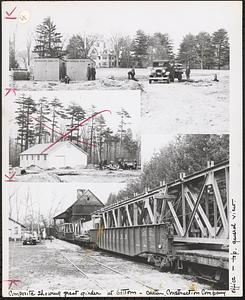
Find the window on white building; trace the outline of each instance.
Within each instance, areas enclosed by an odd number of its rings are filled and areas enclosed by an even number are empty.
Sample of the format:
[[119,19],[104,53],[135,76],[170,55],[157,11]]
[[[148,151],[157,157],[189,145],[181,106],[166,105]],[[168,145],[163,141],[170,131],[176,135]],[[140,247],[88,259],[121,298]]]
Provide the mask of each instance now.
[[26,160],[28,160],[28,155],[26,155]]
[[37,155],[37,159],[40,160],[40,155]]

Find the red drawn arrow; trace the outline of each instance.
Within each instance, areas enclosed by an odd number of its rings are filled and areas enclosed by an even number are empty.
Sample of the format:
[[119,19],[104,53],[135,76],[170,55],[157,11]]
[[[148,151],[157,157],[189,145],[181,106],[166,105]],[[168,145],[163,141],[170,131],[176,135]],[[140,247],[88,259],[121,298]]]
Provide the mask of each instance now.
[[7,90],[6,94],[3,96],[7,96],[12,90],[13,92],[16,96],[16,89],[14,88],[5,88],[5,90]]
[[5,175],[6,179],[7,178],[9,179],[4,181],[8,182],[13,182],[16,180],[11,179],[15,176],[16,172],[12,173],[14,174],[9,175]]
[[[54,130],[53,131],[61,136],[63,136],[63,133],[60,132],[56,130],[51,128],[42,122],[41,123],[42,125],[50,130]],[[93,146],[97,146],[94,144],[92,144],[84,141],[78,140],[78,142],[89,145],[90,147]],[[35,120],[36,121],[40,123],[41,122],[37,119],[33,117],[30,117],[30,118]]]
[[21,280],[14,279],[10,279],[8,280],[4,280],[5,282],[9,282],[9,288],[11,288],[12,284],[16,285],[17,287],[17,283],[21,282]]
[[112,113],[111,112],[110,110],[103,110],[101,111],[96,113],[84,120],[82,122],[75,126],[66,133],[64,134],[54,142],[42,151],[41,154],[42,154],[52,147],[61,140],[66,137],[74,130],[81,126],[85,123],[89,121],[91,119],[100,114],[104,112],[108,112]]
[[6,11],[7,16],[5,16],[5,19],[16,19],[16,17],[11,16],[14,11],[15,11],[16,7],[9,13]]

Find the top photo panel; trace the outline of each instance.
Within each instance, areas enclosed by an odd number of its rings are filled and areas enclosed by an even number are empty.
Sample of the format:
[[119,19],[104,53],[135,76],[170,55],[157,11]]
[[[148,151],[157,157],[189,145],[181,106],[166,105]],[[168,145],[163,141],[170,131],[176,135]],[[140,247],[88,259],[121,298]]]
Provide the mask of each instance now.
[[[5,28],[8,32],[9,52],[9,80],[16,89],[23,90],[124,89],[140,89],[148,92],[152,89],[151,84],[160,83],[170,83],[170,88],[181,94],[186,85],[190,86],[189,93],[195,96],[206,95],[215,93],[210,86],[222,82],[217,88],[223,102],[227,100],[229,79],[229,37],[231,3],[204,2],[198,3],[188,2],[87,2],[48,1],[32,2],[12,2],[8,1],[4,6],[8,12],[14,10],[12,14],[14,19],[9,20]],[[166,88],[159,84],[154,89],[158,90]]]

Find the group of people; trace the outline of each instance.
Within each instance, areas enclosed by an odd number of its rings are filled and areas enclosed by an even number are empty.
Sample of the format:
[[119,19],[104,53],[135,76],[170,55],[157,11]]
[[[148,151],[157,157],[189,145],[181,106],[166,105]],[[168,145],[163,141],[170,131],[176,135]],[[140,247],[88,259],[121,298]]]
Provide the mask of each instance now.
[[90,80],[95,80],[96,78],[96,70],[94,65],[92,63],[92,67],[89,63],[88,65],[87,70],[87,78],[90,82]]

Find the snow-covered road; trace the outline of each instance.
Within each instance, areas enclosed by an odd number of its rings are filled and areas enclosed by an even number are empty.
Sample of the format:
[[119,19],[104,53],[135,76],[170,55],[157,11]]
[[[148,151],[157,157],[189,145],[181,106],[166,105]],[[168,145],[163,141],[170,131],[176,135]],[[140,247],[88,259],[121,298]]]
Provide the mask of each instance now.
[[[12,290],[44,290],[48,291],[63,290],[81,290],[85,291],[94,290],[99,290],[97,283],[107,291],[113,291],[116,293],[129,289],[141,293],[150,292],[149,286],[163,293],[168,289],[176,290],[180,289],[183,291],[209,289],[207,285],[198,283],[190,276],[185,276],[177,274],[159,272],[156,268],[150,265],[100,251],[94,251],[87,249],[62,241],[56,239],[52,242],[46,240],[35,246],[24,246],[18,242],[10,244],[10,278],[14,278],[20,280],[17,286],[12,286]],[[104,268],[101,263],[111,268],[120,272],[120,274]],[[88,277],[83,276],[74,266],[75,265],[88,275]]]

